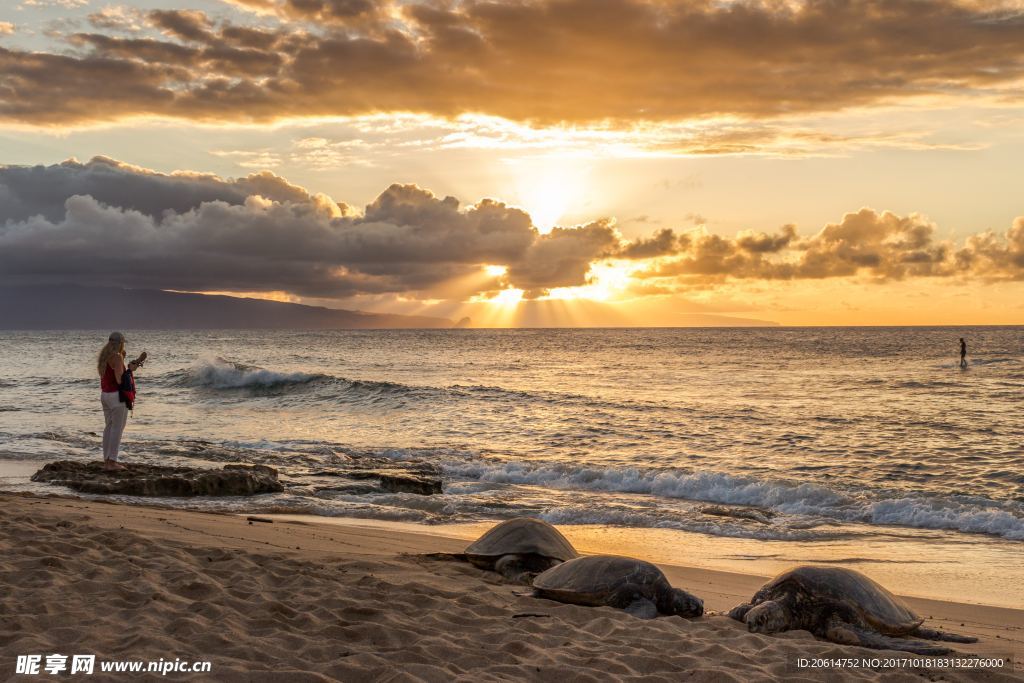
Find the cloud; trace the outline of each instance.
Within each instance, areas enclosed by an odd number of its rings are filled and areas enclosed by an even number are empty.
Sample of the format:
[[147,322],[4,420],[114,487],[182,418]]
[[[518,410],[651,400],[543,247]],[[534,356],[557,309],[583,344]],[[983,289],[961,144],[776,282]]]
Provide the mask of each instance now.
[[89,0],[22,0],[19,7],[34,7],[38,8],[47,7],[59,7],[67,9],[73,9],[85,6],[89,4]]
[[[0,167],[0,283],[75,283],[199,291],[282,292],[303,298],[336,299],[360,295],[401,295],[416,298],[466,298],[511,287],[523,290],[527,299],[542,297],[555,288],[593,285],[596,272],[629,261],[630,293],[641,297],[731,281],[813,280],[855,278],[878,282],[926,277],[975,278],[984,281],[1024,280],[1024,216],[1003,235],[988,232],[970,236],[960,246],[936,238],[936,226],[918,213],[905,216],[864,208],[805,238],[790,224],[773,233],[743,231],[732,237],[713,234],[702,228],[680,231],[666,229],[625,241],[610,219],[539,233],[526,212],[489,198],[465,207],[454,196],[440,197],[414,185],[392,184],[360,213],[321,194],[315,194],[267,171],[232,180],[195,172],[160,173],[99,156],[85,164],[74,160],[49,166]],[[503,275],[488,274],[487,265],[506,267]]]
[[0,36],[13,34],[15,30],[15,25],[9,22],[0,21]]
[[731,280],[801,280],[860,277],[881,281],[926,277],[956,277],[989,280],[1024,280],[1024,217],[1018,218],[1004,235],[988,232],[968,237],[960,248],[950,241],[936,239],[936,226],[918,213],[905,216],[863,208],[856,212],[846,214],[840,222],[827,225],[811,237],[799,238],[795,226],[786,224],[775,234],[745,231],[732,238],[711,234],[702,228],[674,236],[676,251],[673,256],[635,275],[638,279],[667,278],[681,284],[700,285]]
[[1015,279],[1024,279],[1024,224],[1024,217],[1017,217],[1012,226],[1003,237],[991,231],[968,237],[964,248],[955,252],[954,257],[958,268],[975,272],[982,276],[997,279],[1007,278],[1007,273],[1015,274]]
[[152,24],[163,31],[168,35],[182,40],[204,43],[214,42],[216,38],[211,31],[212,25],[205,13],[197,10],[155,10],[150,12],[148,16]]
[[771,235],[760,232],[744,231],[737,236],[736,243],[741,249],[751,253],[777,253],[786,248],[796,240],[796,225],[785,225],[777,235]]
[[252,10],[261,14],[274,14],[287,19],[353,25],[377,22],[387,16],[390,3],[382,0],[226,0],[232,4]]
[[542,296],[551,288],[578,286],[585,284],[592,263],[613,256],[619,247],[620,237],[609,221],[597,221],[577,228],[554,228],[546,235],[534,241],[520,259],[510,264],[507,276],[509,281],[517,287],[526,290],[527,299]]
[[335,298],[364,293],[419,292],[451,288],[451,281],[469,278],[462,295],[504,285],[482,274],[484,264],[508,264],[511,281],[540,293],[551,287],[584,284],[591,259],[618,244],[618,234],[606,223],[540,234],[523,211],[489,199],[465,208],[453,197],[440,198],[414,185],[391,185],[359,215],[323,195],[315,195],[267,172],[226,180],[210,175],[185,172],[162,174],[101,157],[84,164],[73,160],[52,166],[0,167],[0,279],[12,282],[66,282],[187,290],[283,291],[301,296]]
[[144,13],[138,9],[122,5],[107,5],[96,12],[90,13],[87,17],[87,21],[94,27],[101,30],[107,30],[117,32],[136,33],[142,30],[146,22]]
[[[163,34],[157,38],[126,39],[99,32],[67,36],[76,49],[44,51],[0,50],[0,120],[34,124],[84,123],[147,115],[222,121],[248,121],[404,111],[450,117],[469,112],[541,124],[659,122],[729,116],[746,121],[875,105],[916,98],[1003,97],[1024,78],[1024,13],[1001,5],[950,0],[808,0],[793,3],[624,0],[559,0],[378,3],[367,0],[236,0],[235,4],[275,15],[275,25],[259,29],[229,21],[213,22],[200,11],[154,11],[148,18]],[[742,128],[712,140],[683,140],[683,148],[697,153],[744,152],[764,136],[763,131]],[[798,149],[837,141],[798,132],[774,143]]]
[[620,250],[619,254],[622,258],[633,259],[643,259],[674,254],[679,246],[680,238],[673,229],[666,228],[658,231],[651,238],[639,238],[626,247]]
[[313,203],[320,201],[329,203],[328,210],[344,213],[349,210],[345,205],[337,206],[322,196],[318,199],[302,188],[268,172],[254,173],[244,178],[225,180],[213,175],[187,172],[164,174],[117,161],[106,157],[96,157],[85,164],[73,159],[59,164],[33,167],[13,166],[0,167],[0,223],[7,221],[22,221],[34,215],[41,215],[49,221],[60,221],[65,215],[65,200],[76,195],[93,197],[100,204],[139,212],[153,218],[159,218],[167,211],[182,213],[198,207],[205,202],[219,201],[240,206],[250,195],[259,195],[277,202]]

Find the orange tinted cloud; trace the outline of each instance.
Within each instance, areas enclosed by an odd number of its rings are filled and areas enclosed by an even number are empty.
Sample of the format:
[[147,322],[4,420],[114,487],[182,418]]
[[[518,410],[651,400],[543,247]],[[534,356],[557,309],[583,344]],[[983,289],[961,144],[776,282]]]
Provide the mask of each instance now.
[[991,281],[1024,279],[1024,217],[1018,217],[1007,231],[1001,235],[990,231],[968,237],[962,245],[936,238],[937,226],[918,213],[905,216],[863,208],[856,212],[846,214],[840,222],[827,225],[811,237],[799,238],[794,226],[784,226],[778,233],[742,232],[732,238],[700,231],[660,234],[661,239],[672,243],[671,257],[634,276],[640,279],[669,278],[680,284],[700,285],[731,280],[784,280],[862,277],[881,282],[925,277],[972,278]]
[[70,35],[75,51],[30,52],[0,48],[0,119],[32,124],[107,121],[129,116],[150,115],[221,121],[263,121],[284,118],[412,111],[444,116],[473,112],[532,122],[664,121],[724,115],[755,118],[837,110],[923,96],[944,97],[990,92],[1005,97],[1024,76],[1024,17],[998,5],[947,0],[808,0],[800,3],[620,0],[557,0],[449,3],[425,1],[392,5],[355,0],[236,0],[285,18],[276,27],[263,29],[212,20],[197,11],[155,11],[148,16],[160,37],[125,39],[100,32]]

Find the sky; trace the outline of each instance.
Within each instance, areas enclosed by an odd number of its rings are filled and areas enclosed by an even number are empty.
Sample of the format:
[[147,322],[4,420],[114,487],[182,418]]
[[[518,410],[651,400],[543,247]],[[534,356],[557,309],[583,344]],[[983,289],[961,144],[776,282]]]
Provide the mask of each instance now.
[[476,326],[557,325],[678,325],[762,321],[793,325],[1024,324],[1024,3],[1017,0],[516,0],[512,1],[370,0],[13,0],[0,6],[0,283],[67,283],[225,293],[380,312],[469,317]]

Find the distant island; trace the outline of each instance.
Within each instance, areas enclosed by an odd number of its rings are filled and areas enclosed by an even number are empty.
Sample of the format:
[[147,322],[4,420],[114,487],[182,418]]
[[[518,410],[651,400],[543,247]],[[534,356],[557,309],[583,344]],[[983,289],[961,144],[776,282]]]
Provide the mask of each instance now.
[[[445,318],[371,313],[239,297],[170,292],[166,291],[62,285],[0,286],[0,329],[12,330],[33,329],[222,329],[369,329],[392,328],[452,328],[456,323]],[[460,321],[460,326],[468,326],[468,321]]]
[[760,319],[710,314],[680,314],[680,325],[686,327],[778,327],[780,323]]

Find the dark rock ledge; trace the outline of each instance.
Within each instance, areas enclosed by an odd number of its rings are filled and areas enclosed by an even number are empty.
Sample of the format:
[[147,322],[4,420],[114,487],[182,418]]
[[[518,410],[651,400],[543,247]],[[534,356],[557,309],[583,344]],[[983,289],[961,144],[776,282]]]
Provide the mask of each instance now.
[[62,485],[84,493],[144,496],[247,496],[284,491],[275,469],[267,466],[230,464],[218,469],[159,466],[126,462],[124,470],[106,471],[99,462],[59,461],[47,464],[31,477],[32,481]]

